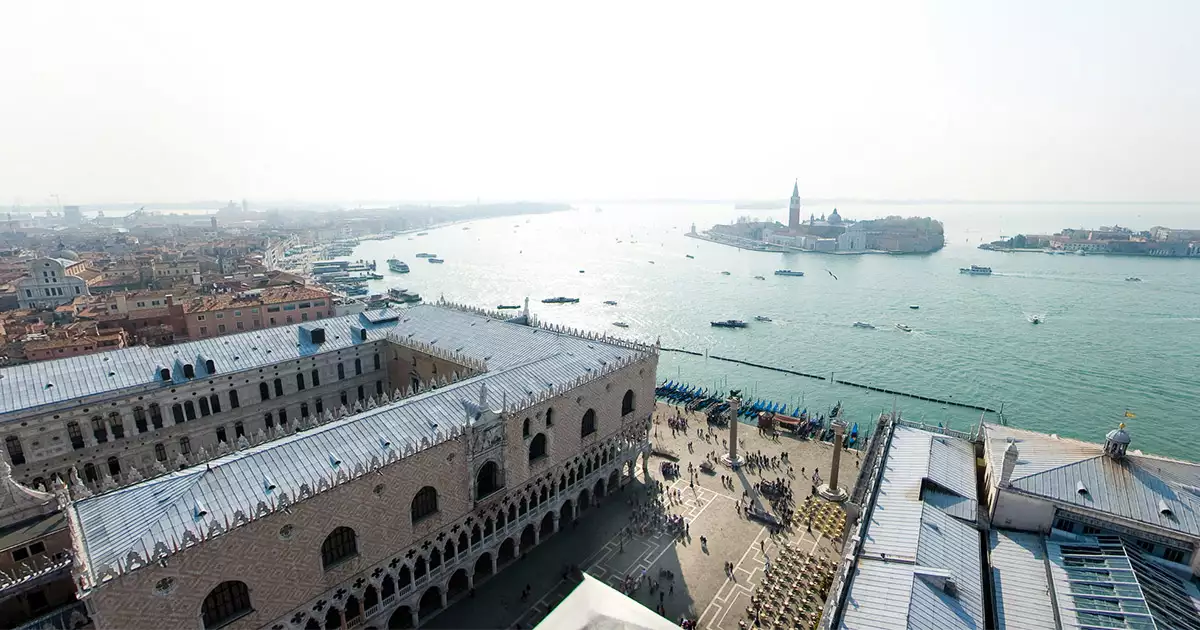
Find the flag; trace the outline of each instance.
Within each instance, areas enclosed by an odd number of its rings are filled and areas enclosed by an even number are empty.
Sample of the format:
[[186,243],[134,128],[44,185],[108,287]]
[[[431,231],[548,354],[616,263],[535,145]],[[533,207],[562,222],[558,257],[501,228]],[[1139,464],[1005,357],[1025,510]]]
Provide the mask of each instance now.
[[1124,413],[1124,417],[1129,418],[1137,418],[1136,414],[1135,414],[1128,410],[1127,409]]

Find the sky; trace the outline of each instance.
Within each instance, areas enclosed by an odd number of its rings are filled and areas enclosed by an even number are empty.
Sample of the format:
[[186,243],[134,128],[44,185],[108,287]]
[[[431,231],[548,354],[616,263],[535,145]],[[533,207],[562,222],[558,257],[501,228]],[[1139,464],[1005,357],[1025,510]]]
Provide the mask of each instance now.
[[209,199],[384,200],[762,199],[786,197],[796,179],[804,197],[890,199],[1200,201],[1200,37],[1200,2],[1189,0],[1108,1],[656,2],[121,2],[88,3],[7,2],[0,5],[0,205],[125,202]]

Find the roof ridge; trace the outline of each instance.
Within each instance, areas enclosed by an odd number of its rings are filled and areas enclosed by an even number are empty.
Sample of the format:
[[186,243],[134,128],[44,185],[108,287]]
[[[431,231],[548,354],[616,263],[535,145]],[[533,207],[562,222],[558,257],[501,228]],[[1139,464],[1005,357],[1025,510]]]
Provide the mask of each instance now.
[[1009,482],[1014,482],[1041,476],[1056,471],[1058,471],[1100,458],[1107,456],[1103,453],[1098,454],[1071,462],[1065,463],[1054,467],[1041,470],[1037,472],[1022,476],[1012,478]]

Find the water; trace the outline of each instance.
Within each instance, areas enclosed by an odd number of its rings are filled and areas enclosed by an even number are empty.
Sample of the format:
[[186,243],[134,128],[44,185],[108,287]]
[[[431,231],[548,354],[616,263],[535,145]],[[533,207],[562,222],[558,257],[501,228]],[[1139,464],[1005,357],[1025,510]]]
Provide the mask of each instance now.
[[[447,299],[486,307],[520,303],[529,295],[534,313],[546,321],[697,351],[738,358],[924,395],[1003,409],[1009,424],[1098,442],[1130,409],[1138,418],[1128,420],[1136,449],[1200,460],[1192,434],[1200,409],[1200,260],[1002,253],[977,250],[978,243],[1018,232],[1051,233],[1063,227],[1131,222],[1141,230],[1157,224],[1190,228],[1189,217],[1200,216],[1196,206],[875,206],[839,205],[843,216],[933,215],[946,223],[947,247],[936,254],[920,256],[838,256],[750,252],[684,237],[693,221],[702,229],[742,214],[784,219],[786,211],[734,211],[728,204],[606,204],[600,213],[590,203],[581,210],[549,215],[492,219],[432,230],[425,236],[363,242],[350,258],[385,260],[394,255],[408,262],[413,272],[370,283],[374,293],[396,285],[421,293],[426,300]],[[741,387],[747,395],[826,411],[840,399],[852,421],[867,422],[894,403],[890,395],[703,358],[663,352],[658,377],[718,388]],[[896,401],[907,417],[964,429],[980,419],[977,411],[901,398]],[[961,275],[957,268],[972,264],[991,266],[997,272],[989,278]],[[715,329],[708,322],[733,317],[751,322],[746,330]],[[546,305],[539,300],[558,295],[582,298],[578,305]],[[447,262],[436,266],[413,256],[419,252],[435,253]],[[806,271],[804,278],[773,276],[780,267]],[[858,319],[876,324],[876,331],[850,327]],[[1034,326],[1027,317],[1043,314],[1045,323]],[[895,322],[911,325],[913,333],[897,331]],[[771,316],[772,323],[753,322],[755,315]],[[819,215],[833,208],[825,204],[811,210]]]

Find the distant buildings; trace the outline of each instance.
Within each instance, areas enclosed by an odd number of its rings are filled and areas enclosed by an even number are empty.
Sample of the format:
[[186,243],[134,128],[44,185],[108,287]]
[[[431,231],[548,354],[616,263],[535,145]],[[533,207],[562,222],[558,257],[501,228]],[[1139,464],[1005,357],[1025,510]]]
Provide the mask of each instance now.
[[980,245],[980,249],[1007,250],[1044,250],[1088,254],[1111,254],[1165,257],[1185,257],[1200,256],[1200,230],[1187,230],[1156,226],[1147,231],[1136,232],[1128,227],[1115,226],[1102,226],[1098,229],[1068,228],[1050,236],[1030,235],[1018,235],[1012,238]]
[[86,264],[80,261],[60,258],[35,258],[28,261],[28,275],[15,284],[19,308],[50,308],[70,303],[78,297],[90,295],[86,280],[79,276],[86,268]]
[[331,293],[320,288],[301,286],[279,286],[234,293],[230,292],[194,297],[184,303],[184,334],[191,339],[198,339],[230,333],[318,320],[334,316]]

